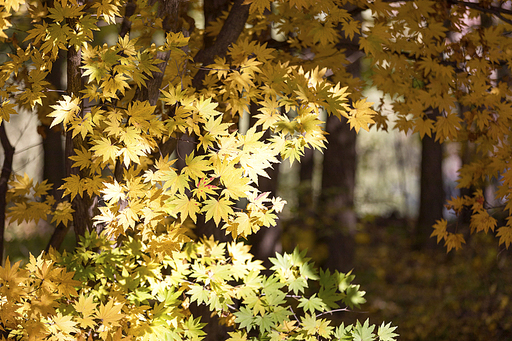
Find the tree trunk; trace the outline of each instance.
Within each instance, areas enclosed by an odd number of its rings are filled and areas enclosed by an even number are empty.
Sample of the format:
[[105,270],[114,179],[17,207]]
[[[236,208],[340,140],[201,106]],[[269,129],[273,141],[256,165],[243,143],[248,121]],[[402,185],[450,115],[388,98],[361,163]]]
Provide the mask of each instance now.
[[[62,131],[59,126],[51,128],[43,121],[40,128],[42,132],[43,158],[43,178],[53,185],[51,193],[57,201],[62,200],[62,195],[63,191],[57,189],[63,184],[63,180],[66,175],[66,171],[64,149],[62,138]],[[64,84],[62,84],[62,72],[64,72],[64,60],[62,53],[53,64],[52,71],[47,78],[55,90],[60,90],[64,89]],[[59,249],[69,229],[63,224],[57,224],[45,249],[47,252],[51,246],[52,248]]]
[[303,157],[301,158],[299,176],[298,199],[298,215],[305,215],[313,211],[313,183],[314,161],[314,155],[315,151],[311,149],[306,149]]
[[351,130],[345,119],[340,120],[334,116],[330,116],[327,120],[326,130],[329,134],[327,138],[329,147],[325,151],[322,174],[320,216],[323,221],[320,241],[327,245],[329,252],[329,257],[324,266],[332,270],[337,270],[345,272],[352,269],[355,249],[354,244],[354,237],[357,219],[354,209],[354,198],[356,163],[356,131]]
[[15,150],[11,144],[6,133],[4,120],[0,125],[0,142],[4,151],[4,161],[0,175],[0,266],[3,266],[4,243],[6,210],[6,197],[8,189],[8,183],[10,176],[12,172],[12,168],[13,158]]
[[429,237],[432,231],[432,227],[436,221],[443,217],[443,208],[445,201],[445,196],[443,182],[442,164],[443,156],[443,149],[441,144],[435,141],[435,136],[430,137],[426,136],[422,140],[422,152],[420,182],[420,203],[419,212],[414,235],[414,247],[418,249],[435,247],[436,243],[435,239]]
[[[436,246],[436,240],[430,237],[434,223],[443,217],[443,208],[446,201],[443,180],[442,162],[443,160],[443,148],[441,144],[435,141],[435,133],[431,137],[425,136],[422,140],[422,151],[420,175],[420,204],[418,217],[413,238],[413,246],[415,249],[432,248]],[[439,110],[435,110],[427,116],[434,120],[439,114]]]

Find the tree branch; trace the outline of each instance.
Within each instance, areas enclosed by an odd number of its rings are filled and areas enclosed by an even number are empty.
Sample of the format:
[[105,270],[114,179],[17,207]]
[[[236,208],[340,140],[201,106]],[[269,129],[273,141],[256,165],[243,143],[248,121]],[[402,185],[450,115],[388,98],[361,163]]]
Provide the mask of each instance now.
[[512,11],[507,9],[501,8],[502,7],[489,6],[488,8],[479,6],[479,4],[477,3],[472,3],[464,1],[454,0],[449,0],[449,3],[464,6],[481,12],[490,14],[494,15],[503,21],[509,24],[512,24],[512,20],[510,19],[505,18],[504,15],[512,15]]
[[[237,40],[244,28],[249,15],[249,5],[243,5],[243,0],[235,0],[235,1],[223,26],[219,34],[216,39],[214,44],[199,51],[194,58],[194,62],[206,65],[213,63],[215,57],[224,57],[226,54],[229,46]],[[202,82],[208,71],[200,69],[196,74],[191,84],[197,89],[202,88]]]

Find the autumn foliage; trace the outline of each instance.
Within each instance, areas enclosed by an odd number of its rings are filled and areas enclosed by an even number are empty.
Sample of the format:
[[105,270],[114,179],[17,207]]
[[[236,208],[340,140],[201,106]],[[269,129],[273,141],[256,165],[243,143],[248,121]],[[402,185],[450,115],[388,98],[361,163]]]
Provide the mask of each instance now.
[[[512,241],[511,217],[501,224],[490,214],[488,200],[481,188],[492,179],[497,183],[496,197],[510,213],[509,128],[511,124],[508,81],[510,16],[504,1],[374,1],[238,0],[203,12],[202,1],[10,0],[0,2],[0,39],[12,49],[0,67],[1,127],[19,110],[30,110],[48,127],[61,130],[66,137],[66,174],[59,198],[51,194],[52,184],[34,181],[26,175],[11,175],[7,197],[10,223],[47,220],[63,230],[72,225],[80,244],[74,252],[61,254],[53,249],[32,259],[24,266],[7,261],[0,271],[0,330],[4,339],[53,340],[200,340],[204,335],[202,319],[193,314],[193,306],[204,306],[230,329],[229,340],[268,339],[293,339],[394,340],[397,335],[391,324],[332,324],[325,314],[354,308],[365,301],[351,274],[314,270],[310,261],[299,251],[277,255],[266,273],[260,261],[254,260],[243,241],[258,230],[273,227],[286,201],[258,188],[258,179],[267,176],[267,169],[284,160],[299,161],[306,148],[323,150],[326,141],[320,114],[342,116],[353,130],[388,129],[389,121],[378,102],[375,110],[361,95],[366,81],[390,96],[396,116],[395,129],[434,137],[440,142],[458,142],[470,149],[472,157],[460,170],[459,187],[472,189],[472,194],[454,198],[446,204],[455,214],[470,209],[470,231],[496,231],[500,243],[509,246]],[[435,225],[433,235],[450,250],[462,247],[464,236],[443,219]],[[234,241],[226,242],[195,235],[194,226],[211,223]],[[347,70],[354,53],[366,55],[367,78],[357,78]],[[67,89],[53,89],[48,77],[53,73],[65,72]],[[183,155],[177,145],[186,136],[193,150]],[[250,112],[252,121],[248,130],[239,128]],[[68,68],[57,69],[64,57]],[[12,29],[27,26],[25,34]],[[359,14],[369,13],[367,21]]]
[[[51,195],[51,184],[14,174],[8,192],[10,223],[47,220],[62,229],[72,225],[80,244],[73,253],[60,253],[51,248],[22,267],[7,260],[0,272],[0,329],[3,339],[52,340],[198,340],[205,336],[201,316],[194,316],[194,307],[204,306],[229,329],[228,340],[297,338],[302,339],[333,338],[360,339],[368,335],[384,341],[397,337],[391,324],[332,325],[326,314],[351,309],[364,302],[363,293],[353,282],[354,275],[315,270],[303,252],[276,255],[269,274],[263,274],[262,262],[253,258],[243,240],[260,229],[273,227],[286,201],[270,193],[258,191],[258,178],[267,176],[266,169],[283,160],[298,161],[306,148],[322,149],[326,146],[319,111],[345,118],[356,131],[369,128],[374,112],[364,99],[349,105],[347,87],[326,76],[327,68],[297,65],[298,59],[250,38],[269,28],[264,5],[235,2],[230,11],[247,15],[252,27],[247,30],[244,20],[233,41],[223,44],[222,31],[231,19],[223,13],[203,31],[192,27],[180,1],[140,2],[87,1],[63,1],[47,2],[2,2],[2,38],[15,49],[1,67],[2,125],[18,110],[34,110],[43,124],[62,129],[66,136],[67,170],[60,198]],[[64,55],[67,63],[67,91],[57,98],[46,78]],[[194,235],[194,224],[212,222],[234,240],[228,243]],[[97,41],[94,34],[120,22],[121,31],[113,44]],[[257,107],[254,124],[246,131],[239,131],[237,123],[253,106]],[[31,25],[21,43],[10,30],[10,21]],[[191,152],[183,156],[175,144],[184,136],[193,137]],[[214,55],[201,47],[201,39],[216,35]],[[290,19],[302,10],[302,4],[282,4],[290,9]],[[18,11],[30,18],[30,24],[17,16]]]

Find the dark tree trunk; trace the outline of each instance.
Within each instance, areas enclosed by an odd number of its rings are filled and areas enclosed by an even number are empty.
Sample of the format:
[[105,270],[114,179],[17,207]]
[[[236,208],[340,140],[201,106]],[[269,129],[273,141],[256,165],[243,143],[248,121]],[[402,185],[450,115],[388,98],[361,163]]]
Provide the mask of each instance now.
[[435,135],[431,137],[425,136],[422,140],[422,151],[420,181],[420,203],[419,212],[414,235],[414,247],[418,249],[435,247],[437,241],[433,238],[429,238],[432,231],[432,227],[436,221],[443,217],[443,208],[446,199],[444,190],[442,169],[443,151],[442,145],[435,141]]
[[6,198],[8,187],[8,183],[12,170],[13,158],[15,150],[11,144],[6,133],[4,121],[0,125],[0,142],[4,151],[4,161],[0,175],[0,266],[3,266],[4,262],[3,260],[4,248],[5,222],[6,214]]
[[322,223],[322,228],[320,241],[328,245],[329,257],[324,266],[328,268],[346,272],[352,269],[354,254],[354,236],[357,220],[354,208],[354,198],[356,163],[356,131],[351,130],[345,119],[340,120],[331,115],[327,120],[326,130],[329,134],[327,138],[329,147],[325,151],[322,174],[321,201],[319,211]]
[[[42,121],[40,129],[42,133],[43,157],[43,178],[53,185],[51,193],[57,201],[62,200],[62,190],[57,189],[63,184],[63,180],[66,175],[66,171],[64,149],[62,136],[62,131],[59,126],[51,128]],[[64,59],[61,54],[53,64],[52,71],[47,78],[55,90],[61,90],[65,87],[62,83],[62,72],[64,72]],[[63,224],[57,224],[45,249],[47,251],[51,247],[59,249],[69,229]]]
[[[325,151],[322,169],[322,181],[319,212],[321,221],[323,221],[320,241],[328,245],[329,257],[323,266],[330,269],[345,272],[352,270],[355,252],[355,233],[357,218],[354,207],[355,174],[357,165],[356,148],[356,132],[351,129],[345,118],[338,119],[334,116],[329,116],[326,123],[328,147]],[[352,63],[345,69],[355,78],[359,78],[361,71],[360,59],[363,55],[361,51],[352,49],[351,46],[357,46],[360,37],[356,35],[352,40],[342,39],[338,45],[346,50],[345,54]],[[362,21],[361,10],[351,5],[344,5],[345,9],[353,14],[356,19]]]
[[298,200],[298,211],[299,215],[307,214],[313,210],[313,183],[314,161],[314,155],[315,151],[311,149],[306,149],[304,155],[301,159],[299,175]]

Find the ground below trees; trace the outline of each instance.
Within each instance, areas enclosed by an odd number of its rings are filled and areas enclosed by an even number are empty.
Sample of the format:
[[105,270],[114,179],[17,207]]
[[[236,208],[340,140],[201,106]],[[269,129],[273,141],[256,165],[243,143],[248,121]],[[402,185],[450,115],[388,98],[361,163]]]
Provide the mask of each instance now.
[[410,225],[407,221],[391,219],[376,219],[360,224],[360,230],[356,239],[357,243],[354,270],[357,281],[366,292],[367,303],[360,308],[365,313],[355,313],[353,317],[363,321],[368,317],[375,323],[390,321],[397,326],[401,341],[414,340],[455,340],[459,341],[512,340],[512,274],[510,270],[512,263],[511,251],[498,246],[498,241],[494,236],[478,234],[469,237],[463,250],[447,253],[441,244],[437,249],[414,251],[409,237]]

